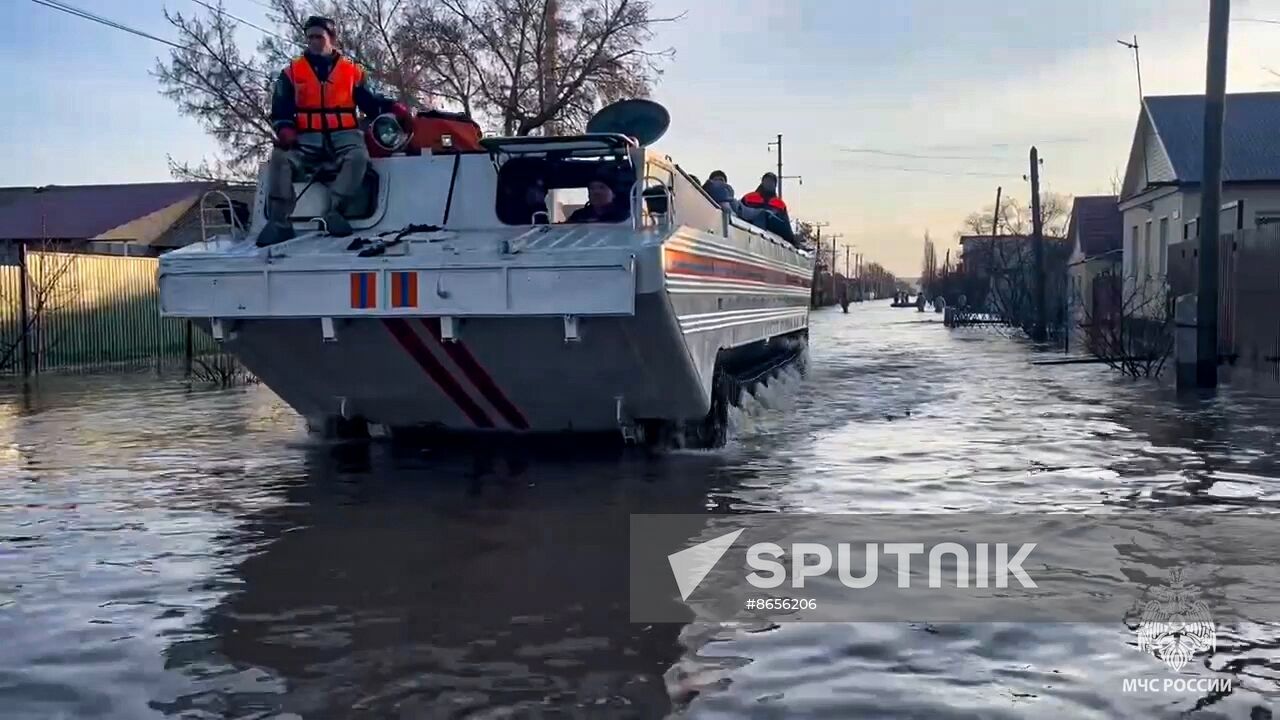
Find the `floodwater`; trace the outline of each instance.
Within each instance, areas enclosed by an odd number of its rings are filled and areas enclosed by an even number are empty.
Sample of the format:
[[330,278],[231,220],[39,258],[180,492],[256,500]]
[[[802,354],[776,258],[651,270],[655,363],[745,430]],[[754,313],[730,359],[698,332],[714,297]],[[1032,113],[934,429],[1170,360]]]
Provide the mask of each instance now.
[[3,718],[428,718],[447,717],[938,718],[1269,717],[1280,688],[1280,626],[1219,627],[1216,653],[1194,659],[1182,676],[1232,679],[1231,692],[1125,693],[1121,678],[1167,676],[1124,624],[788,624],[776,627],[637,625],[627,622],[627,516],[635,512],[1127,512],[1179,507],[1215,512],[1273,512],[1280,503],[1276,449],[1280,402],[1237,391],[1189,401],[1151,383],[1127,381],[1096,365],[1034,366],[1029,361],[1044,354],[991,330],[946,330],[937,316],[875,304],[815,314],[809,373],[771,384],[734,416],[734,441],[722,452],[640,456],[442,455],[378,444],[324,444],[306,436],[301,421],[264,387],[192,391],[178,380],[153,378],[43,378],[28,395],[9,390],[0,399],[0,712]]

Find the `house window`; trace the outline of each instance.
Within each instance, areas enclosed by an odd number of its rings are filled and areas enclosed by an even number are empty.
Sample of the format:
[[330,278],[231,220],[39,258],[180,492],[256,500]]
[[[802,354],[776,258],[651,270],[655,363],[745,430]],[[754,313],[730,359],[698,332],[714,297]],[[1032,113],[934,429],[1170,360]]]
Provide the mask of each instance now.
[[1152,220],[1147,220],[1144,227],[1143,250],[1143,265],[1141,271],[1141,276],[1150,277],[1153,273],[1151,266],[1151,262],[1153,258],[1152,251]]
[[1125,275],[1137,276],[1140,268],[1140,249],[1138,239],[1138,226],[1134,225],[1131,230],[1130,239],[1131,253],[1126,253],[1127,257],[1125,259],[1128,265],[1128,271]]
[[1158,261],[1157,274],[1161,276],[1167,276],[1167,271],[1168,267],[1167,263],[1169,239],[1169,217],[1164,217],[1160,219],[1159,232],[1159,257]]

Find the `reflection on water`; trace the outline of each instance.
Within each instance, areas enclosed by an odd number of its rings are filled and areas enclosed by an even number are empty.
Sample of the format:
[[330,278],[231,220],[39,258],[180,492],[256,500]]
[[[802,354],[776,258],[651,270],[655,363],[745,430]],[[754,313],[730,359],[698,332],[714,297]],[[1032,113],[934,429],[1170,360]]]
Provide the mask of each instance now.
[[981,330],[947,331],[929,315],[879,305],[817,315],[809,375],[776,380],[733,417],[736,439],[725,451],[650,457],[623,455],[440,455],[382,445],[325,445],[306,437],[299,420],[264,388],[190,392],[179,382],[149,378],[45,378],[30,392],[0,396],[0,638],[0,695],[8,717],[659,717],[672,712],[697,717],[1111,717],[1178,716],[1265,717],[1276,687],[1278,629],[1261,624],[1220,629],[1217,652],[1183,669],[1187,676],[1231,677],[1238,686],[1226,696],[1124,693],[1123,677],[1167,677],[1163,666],[1138,652],[1126,625],[932,625],[917,623],[644,626],[627,623],[627,516],[633,512],[774,511],[833,512],[1045,511],[1130,512],[1175,508],[1196,512],[1270,511],[1276,502],[1278,401],[1230,389],[1213,399],[1178,400],[1168,389],[1125,381],[1096,366],[1031,366],[1025,345]]

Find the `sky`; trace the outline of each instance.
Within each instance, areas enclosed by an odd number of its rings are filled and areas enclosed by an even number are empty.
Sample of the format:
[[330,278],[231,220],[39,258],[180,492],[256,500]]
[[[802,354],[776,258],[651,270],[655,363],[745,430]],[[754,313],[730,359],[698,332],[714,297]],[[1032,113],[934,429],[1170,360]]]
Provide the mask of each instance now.
[[[1115,40],[1139,36],[1143,85],[1147,95],[1201,93],[1204,87],[1208,5],[1207,0],[1020,0],[654,0],[655,14],[685,16],[659,28],[653,46],[674,50],[653,93],[673,114],[672,128],[656,146],[696,176],[721,168],[741,195],[777,162],[768,143],[783,134],[785,174],[802,176],[783,185],[794,218],[831,223],[824,232],[843,234],[838,242],[904,276],[918,276],[923,235],[930,232],[942,253],[953,244],[966,215],[993,202],[996,189],[1028,202],[1027,153],[1033,143],[1040,150],[1044,190],[1074,195],[1107,194],[1127,158],[1138,109],[1134,55]],[[22,0],[0,0],[0,58],[9,69],[6,85],[10,99],[0,117],[0,186],[168,181],[167,157],[196,161],[217,151],[194,120],[179,115],[149,73],[167,48],[152,41],[110,29]],[[1280,90],[1280,47],[1280,0],[1234,0],[1228,72],[1229,92]],[[173,37],[161,10],[199,11],[192,0],[69,0],[73,4],[163,37]],[[264,16],[260,0],[225,0],[228,11],[259,23]],[[244,43],[256,42],[255,30],[244,28]]]

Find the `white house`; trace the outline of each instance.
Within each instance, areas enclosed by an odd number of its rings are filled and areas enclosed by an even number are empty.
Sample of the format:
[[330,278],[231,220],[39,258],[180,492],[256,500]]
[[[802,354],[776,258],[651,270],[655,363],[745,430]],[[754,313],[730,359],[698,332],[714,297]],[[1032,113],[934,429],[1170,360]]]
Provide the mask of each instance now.
[[[1135,132],[1120,197],[1120,209],[1123,214],[1123,270],[1127,287],[1151,280],[1162,282],[1167,278],[1169,246],[1195,233],[1194,222],[1199,216],[1203,146],[1204,102],[1203,95],[1145,97]],[[1229,94],[1225,105],[1222,203],[1241,202],[1240,227],[1249,228],[1280,222],[1280,92]]]
[[1072,249],[1067,264],[1068,302],[1068,318],[1071,342],[1090,341],[1092,333],[1100,332],[1107,324],[1117,321],[1116,314],[1120,311],[1118,293],[1122,259],[1122,220],[1117,196],[1079,196],[1074,199],[1068,228],[1068,239]]

